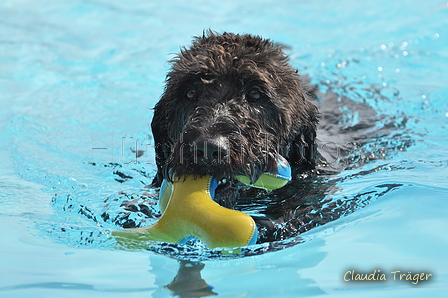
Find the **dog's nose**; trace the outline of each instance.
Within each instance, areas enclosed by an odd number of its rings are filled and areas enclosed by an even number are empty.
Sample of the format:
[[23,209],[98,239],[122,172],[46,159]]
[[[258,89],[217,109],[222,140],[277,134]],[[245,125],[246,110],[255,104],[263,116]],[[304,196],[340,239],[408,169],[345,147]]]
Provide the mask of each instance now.
[[222,160],[227,156],[229,152],[226,139],[223,137],[218,137],[216,138],[199,138],[193,142],[192,146],[190,147],[190,151],[193,155],[195,163],[206,164],[221,164]]

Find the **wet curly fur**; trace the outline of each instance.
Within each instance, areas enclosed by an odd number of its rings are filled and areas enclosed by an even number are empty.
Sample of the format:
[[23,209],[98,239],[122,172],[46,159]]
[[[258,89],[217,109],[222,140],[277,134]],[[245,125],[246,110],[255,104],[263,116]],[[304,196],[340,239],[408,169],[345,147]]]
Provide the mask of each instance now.
[[227,33],[219,34],[209,31],[200,37],[196,37],[190,47],[182,49],[179,55],[171,61],[172,67],[167,76],[165,90],[160,100],[155,107],[152,128],[155,143],[158,172],[153,181],[153,186],[159,186],[164,179],[168,178],[170,170],[179,176],[187,174],[202,175],[209,173],[220,179],[224,178],[227,183],[219,188],[216,195],[217,200],[224,205],[232,205],[234,201],[233,197],[238,184],[233,178],[237,175],[247,175],[253,182],[265,171],[275,169],[277,156],[282,156],[291,164],[294,176],[315,166],[317,155],[315,140],[318,111],[315,105],[309,100],[301,79],[296,70],[291,67],[281,47],[269,40],[256,36]]

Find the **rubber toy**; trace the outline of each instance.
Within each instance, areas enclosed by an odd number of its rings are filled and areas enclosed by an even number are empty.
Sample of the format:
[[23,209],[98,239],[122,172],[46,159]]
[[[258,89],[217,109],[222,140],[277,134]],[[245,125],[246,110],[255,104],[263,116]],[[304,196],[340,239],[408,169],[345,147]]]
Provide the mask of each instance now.
[[[209,175],[199,177],[189,176],[176,177],[172,182],[164,179],[160,191],[159,200],[162,216],[156,223],[148,227],[112,232],[114,236],[118,236],[122,242],[125,238],[134,240],[159,241],[177,243],[184,243],[193,237],[199,239],[210,248],[235,248],[255,244],[257,240],[257,227],[251,216],[241,212],[223,207],[216,203],[213,199],[218,182],[215,178]],[[237,176],[236,179],[248,185],[270,190],[284,186],[291,178],[291,170],[286,160],[278,160],[278,169],[276,173],[267,172],[262,174],[255,183],[250,184],[250,178],[243,176]]]

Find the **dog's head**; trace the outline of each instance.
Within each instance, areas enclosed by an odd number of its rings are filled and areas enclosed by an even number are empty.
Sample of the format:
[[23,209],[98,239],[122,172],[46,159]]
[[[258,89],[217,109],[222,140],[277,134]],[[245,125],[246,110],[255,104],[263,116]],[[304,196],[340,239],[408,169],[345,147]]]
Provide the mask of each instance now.
[[285,157],[293,166],[313,163],[315,127],[317,120],[317,108],[308,100],[297,72],[289,65],[288,60],[281,47],[268,40],[253,35],[219,34],[208,32],[201,37],[197,37],[189,48],[183,48],[178,56],[171,61],[172,68],[167,77],[165,90],[155,109],[152,127],[155,142],[158,173],[153,183],[158,186],[171,170],[180,176],[186,174],[202,175],[209,173],[220,179],[230,180],[237,175],[246,175],[254,182],[264,171],[275,169],[277,155]]

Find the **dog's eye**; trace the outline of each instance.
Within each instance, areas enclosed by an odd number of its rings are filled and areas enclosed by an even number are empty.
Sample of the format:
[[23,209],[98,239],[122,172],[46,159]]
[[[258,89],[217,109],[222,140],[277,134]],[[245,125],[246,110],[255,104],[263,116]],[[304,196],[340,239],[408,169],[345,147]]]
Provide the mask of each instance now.
[[198,93],[195,89],[190,88],[186,90],[184,96],[187,100],[193,101],[197,99]]
[[251,101],[256,101],[262,98],[262,92],[257,88],[253,88],[251,89],[250,89],[247,95],[248,100]]

